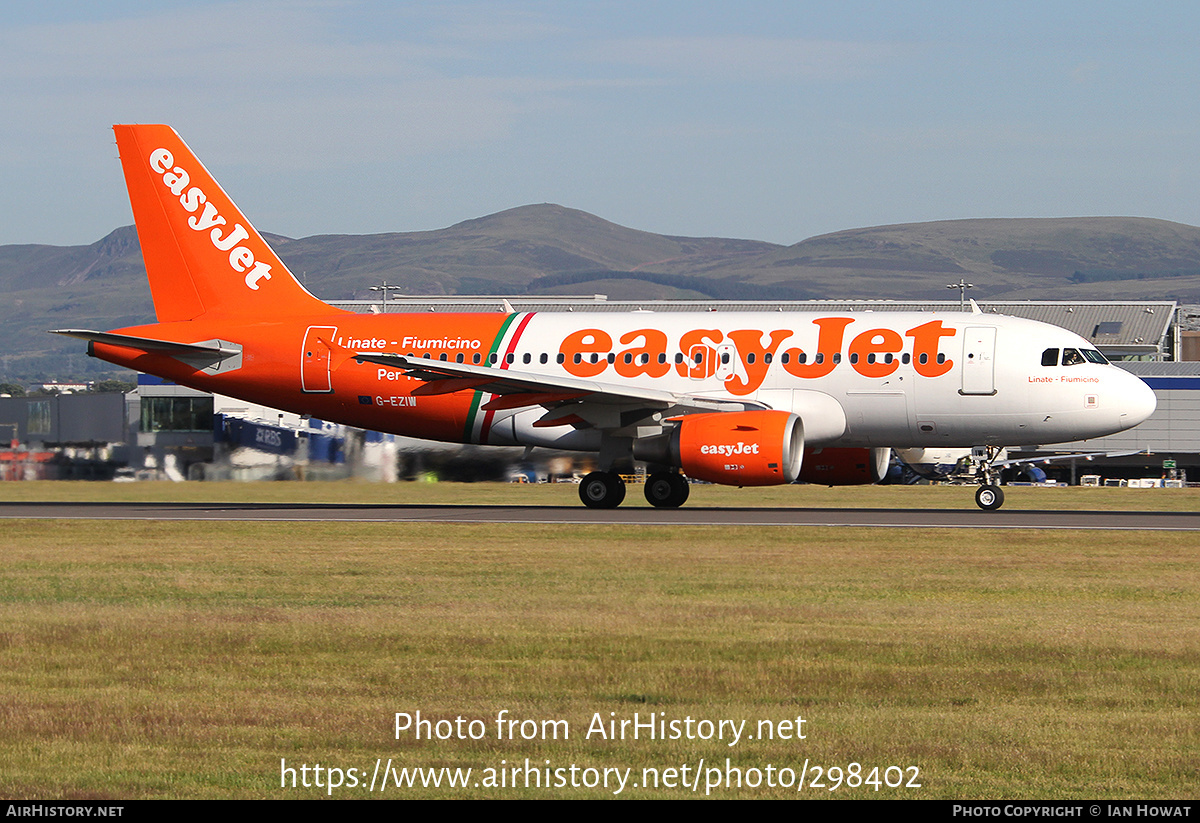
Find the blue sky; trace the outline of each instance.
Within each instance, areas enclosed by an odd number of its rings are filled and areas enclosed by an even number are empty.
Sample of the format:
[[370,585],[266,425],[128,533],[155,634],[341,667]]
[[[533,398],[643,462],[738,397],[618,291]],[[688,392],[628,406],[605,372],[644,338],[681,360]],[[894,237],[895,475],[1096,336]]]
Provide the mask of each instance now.
[[110,127],[115,122],[167,122],[178,130],[258,228],[291,236],[433,229],[523,204],[554,201],[627,226],[667,234],[750,238],[785,243],[844,228],[953,218],[1132,215],[1200,224],[1200,5],[1193,3],[738,2],[263,2],[9,3],[0,32],[0,243],[83,244],[132,221]]

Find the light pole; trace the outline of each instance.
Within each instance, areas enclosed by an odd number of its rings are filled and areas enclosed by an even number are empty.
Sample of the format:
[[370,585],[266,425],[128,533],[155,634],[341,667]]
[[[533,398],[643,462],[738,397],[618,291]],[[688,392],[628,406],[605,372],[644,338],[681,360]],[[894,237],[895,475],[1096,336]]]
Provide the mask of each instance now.
[[369,290],[378,292],[382,292],[381,313],[386,313],[387,309],[388,289],[398,290],[401,287],[394,285],[390,285],[384,280],[380,286],[375,286],[369,287]]
[[974,287],[973,284],[966,283],[964,279],[960,278],[960,282],[956,283],[947,284],[945,288],[952,289],[958,289],[960,292],[960,311],[966,312],[965,303],[966,300],[965,295],[966,290]]

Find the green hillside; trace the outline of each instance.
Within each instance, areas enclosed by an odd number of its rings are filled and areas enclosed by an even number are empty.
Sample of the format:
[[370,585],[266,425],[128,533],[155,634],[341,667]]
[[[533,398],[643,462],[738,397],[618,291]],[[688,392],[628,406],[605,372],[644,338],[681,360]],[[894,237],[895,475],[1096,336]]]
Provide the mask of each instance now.
[[[996,299],[1170,299],[1200,303],[1200,228],[1147,218],[983,219],[910,224],[848,230],[811,238],[788,247],[748,240],[664,236],[623,227],[581,211],[545,204],[516,208],[435,231],[368,235],[326,235],[297,239],[267,235],[281,257],[312,293],[326,299],[364,298],[384,279],[406,294],[605,294],[614,299],[835,299],[839,298],[946,299],[946,284],[964,277],[975,285],[974,297]],[[125,226],[88,246],[13,245],[0,247],[0,380],[91,378],[115,373],[108,365],[86,357],[79,342],[45,334],[46,329],[65,327],[107,329],[154,320],[135,230]]]

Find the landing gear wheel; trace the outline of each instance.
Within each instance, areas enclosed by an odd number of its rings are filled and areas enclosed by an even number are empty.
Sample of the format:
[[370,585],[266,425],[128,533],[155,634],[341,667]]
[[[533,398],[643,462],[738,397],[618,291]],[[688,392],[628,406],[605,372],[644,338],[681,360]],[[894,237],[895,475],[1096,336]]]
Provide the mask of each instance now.
[[590,508],[603,509],[609,509],[617,507],[624,499],[626,490],[624,482],[619,475],[614,472],[603,472],[597,471],[590,473],[584,477],[579,486],[579,496],[584,505]]
[[1004,501],[1004,492],[999,486],[987,484],[980,487],[977,491],[975,496],[977,505],[982,509],[989,511],[999,509],[1002,505]]
[[651,505],[660,508],[675,508],[681,506],[688,498],[690,491],[690,487],[685,478],[675,472],[657,472],[650,475],[645,484],[644,493],[647,500]]

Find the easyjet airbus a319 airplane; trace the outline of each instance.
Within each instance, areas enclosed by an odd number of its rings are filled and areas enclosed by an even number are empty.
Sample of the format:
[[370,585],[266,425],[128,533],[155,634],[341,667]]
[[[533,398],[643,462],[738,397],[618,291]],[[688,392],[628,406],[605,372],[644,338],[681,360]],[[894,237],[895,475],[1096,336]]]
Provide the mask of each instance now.
[[[57,332],[87,340],[91,356],[203,390],[367,429],[450,442],[576,450],[598,454],[598,468],[580,484],[580,498],[590,508],[615,508],[626,494],[619,471],[636,459],[649,465],[645,496],[656,507],[679,507],[688,497],[688,478],[739,486],[776,485],[800,480],[826,484],[873,483],[883,477],[892,447],[992,447],[1056,443],[1102,436],[1135,426],[1154,412],[1155,396],[1141,380],[1112,365],[1086,340],[1060,328],[1017,318],[977,313],[623,313],[357,314],[330,307],[304,289],[174,131],[165,125],[119,125],[114,128],[159,323],[104,332],[72,329]],[[984,508],[998,508],[1003,496],[985,459],[976,501]]]

